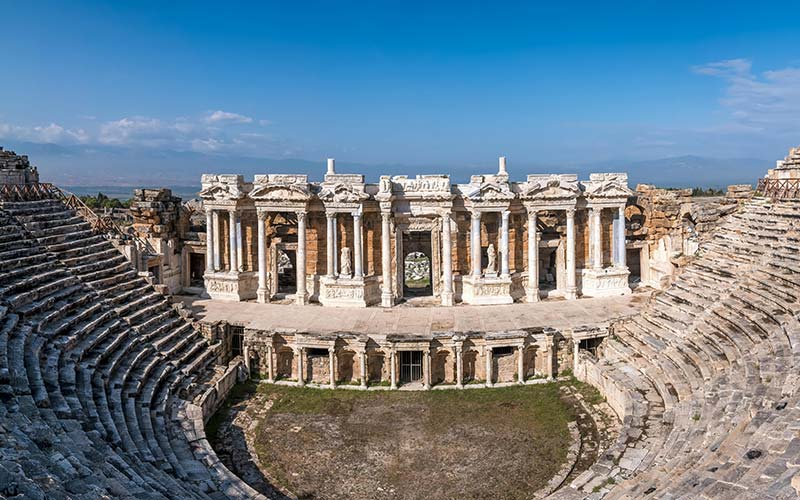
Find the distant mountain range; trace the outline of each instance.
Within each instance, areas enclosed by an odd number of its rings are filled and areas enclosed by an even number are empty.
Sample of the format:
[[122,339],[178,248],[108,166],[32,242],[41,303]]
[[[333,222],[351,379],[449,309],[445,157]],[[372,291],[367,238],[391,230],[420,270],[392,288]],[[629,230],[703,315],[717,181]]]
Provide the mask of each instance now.
[[[258,173],[307,173],[312,180],[321,180],[325,171],[325,160],[314,161],[301,159],[275,159],[105,146],[66,146],[25,142],[15,142],[1,145],[20,154],[27,154],[33,163],[39,167],[42,179],[64,186],[72,186],[75,192],[97,193],[96,188],[116,188],[123,194],[135,186],[148,187],[166,186],[185,196],[199,189],[200,174],[205,173],[237,173],[249,178]],[[725,159],[696,156],[681,156],[650,160],[599,160],[590,162],[557,164],[537,163],[526,164],[509,159],[509,168],[512,179],[522,181],[527,173],[577,173],[581,179],[587,179],[590,172],[628,172],[631,188],[640,183],[654,184],[661,187],[706,187],[723,188],[728,185],[743,183],[752,184],[774,166],[774,161],[749,158],[733,158]],[[362,173],[373,183],[381,175],[449,173],[453,182],[467,182],[470,175],[495,172],[495,164],[480,166],[434,166],[391,164],[366,164],[337,162],[337,171]]]

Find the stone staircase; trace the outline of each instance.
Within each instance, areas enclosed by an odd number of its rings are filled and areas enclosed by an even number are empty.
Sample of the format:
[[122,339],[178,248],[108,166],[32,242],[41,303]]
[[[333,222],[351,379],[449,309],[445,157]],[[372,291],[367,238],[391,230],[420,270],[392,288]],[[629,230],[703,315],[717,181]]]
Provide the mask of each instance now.
[[735,498],[739,499],[798,498],[794,487],[800,487],[800,322],[800,202],[755,200],[728,218],[670,289],[655,295],[638,315],[616,323],[599,361],[582,355],[578,376],[598,385],[623,418],[623,440],[592,468],[556,495],[562,498]]
[[93,499],[100,498],[253,498],[259,496],[220,464],[204,437],[202,413],[193,401],[221,373],[214,365],[216,351],[169,302],[142,279],[104,236],[96,234],[87,222],[57,199],[3,204],[0,210],[0,432],[0,497]]

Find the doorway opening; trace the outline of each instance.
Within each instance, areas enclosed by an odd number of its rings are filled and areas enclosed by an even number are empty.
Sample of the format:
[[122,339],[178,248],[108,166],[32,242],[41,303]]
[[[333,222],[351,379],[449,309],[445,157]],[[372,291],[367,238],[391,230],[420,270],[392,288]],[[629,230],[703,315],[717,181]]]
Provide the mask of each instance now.
[[296,281],[296,250],[280,249],[277,252],[277,268],[278,294],[293,294],[297,292]]
[[422,380],[422,351],[400,351],[400,383],[409,383]]
[[408,232],[403,235],[403,247],[405,251],[403,262],[403,296],[408,297],[433,296],[432,280],[432,257],[431,232]]
[[205,259],[205,254],[193,252],[189,254],[190,274],[190,286],[195,287],[204,287]]

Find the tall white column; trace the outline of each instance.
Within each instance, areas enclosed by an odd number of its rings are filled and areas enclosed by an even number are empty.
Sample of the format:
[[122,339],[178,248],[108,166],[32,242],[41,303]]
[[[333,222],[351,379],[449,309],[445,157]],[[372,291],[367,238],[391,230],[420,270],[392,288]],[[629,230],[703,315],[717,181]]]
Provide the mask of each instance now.
[[234,272],[238,271],[238,248],[236,226],[236,211],[232,208],[229,212],[229,244],[230,248],[229,252],[230,256],[229,260],[230,262],[229,271]]
[[507,278],[510,274],[509,269],[509,221],[510,213],[508,210],[504,210],[501,214],[501,277]]
[[486,383],[487,388],[493,386],[492,376],[493,368],[492,363],[493,359],[492,346],[485,346],[485,353],[486,361],[485,359]]
[[454,301],[452,263],[451,219],[449,211],[442,215],[442,267],[443,279],[442,302],[442,306],[454,306]]
[[354,233],[353,242],[354,248],[353,252],[354,268],[354,277],[359,278],[363,277],[362,240],[362,217],[360,213],[353,213],[353,229]]
[[214,231],[212,210],[208,208],[206,210],[206,273],[212,273],[214,270]]
[[338,235],[338,217],[336,213],[332,213],[333,225],[333,275],[338,277],[339,273],[339,258]]
[[242,229],[241,218],[241,214],[237,212],[236,217],[236,230],[237,252],[237,270],[240,272],[244,270],[244,259]]
[[224,242],[220,241],[220,230],[219,213],[217,210],[213,210],[212,216],[213,230],[213,245],[214,267],[215,271],[221,271],[221,261],[222,249],[224,245]]
[[296,285],[297,290],[296,295],[296,303],[299,305],[306,305],[308,297],[306,283],[306,217],[307,215],[305,211],[297,211],[298,233],[298,239],[296,259],[296,266],[297,270]]
[[335,356],[335,350],[332,346],[328,349],[329,353],[329,385],[332,390],[336,387],[335,370],[336,361]]
[[537,302],[540,300],[539,295],[539,239],[537,223],[537,211],[528,211],[528,286],[526,292],[526,297],[528,302]]
[[621,205],[618,209],[618,215],[617,235],[618,256],[617,263],[619,267],[626,267],[626,238],[625,213],[625,205]]
[[565,297],[569,300],[573,300],[577,298],[576,276],[575,245],[575,223],[574,225],[575,211],[574,207],[566,210],[566,246],[566,282]]
[[396,366],[396,351],[392,348],[389,353],[390,371],[390,389],[397,389]]
[[330,279],[336,274],[335,267],[335,259],[334,257],[336,252],[334,240],[335,222],[334,214],[328,213],[326,215],[327,224],[326,239],[327,260],[326,263],[326,274]]
[[462,345],[459,341],[455,346],[456,364],[456,387],[459,389],[463,388],[463,349]]
[[268,367],[267,365],[268,373],[268,382],[272,383],[275,381],[274,372],[273,349],[272,345],[268,345],[267,347]]
[[548,337],[547,342],[547,371],[549,380],[554,380],[554,346],[555,348],[554,341]]
[[267,283],[266,247],[265,224],[267,213],[260,211],[257,213],[258,235],[258,261],[257,265],[258,271],[258,278],[257,301],[260,303],[266,303],[269,299],[269,295]]
[[366,350],[361,350],[363,351],[359,351],[360,361],[359,359],[360,369],[360,385],[363,389],[367,387],[367,357]]
[[382,284],[381,303],[382,307],[392,307],[394,301],[392,291],[391,247],[391,212],[382,212],[381,216],[382,220],[381,233],[381,254]]
[[524,345],[519,345],[518,348],[518,383],[524,384],[524,380],[525,376],[524,371]]
[[426,390],[430,389],[432,377],[431,376],[431,355],[429,349],[425,349],[423,352],[423,367],[424,371],[423,376],[423,388]]
[[305,386],[304,373],[304,347],[295,348],[295,352],[297,356],[297,363],[296,361],[297,369],[297,382],[300,387]]
[[480,227],[481,213],[477,211],[472,212],[471,225],[471,235],[470,239],[471,253],[471,273],[473,277],[477,278],[481,276],[481,256],[480,233]]
[[592,207],[590,210],[590,226],[589,224],[592,255],[592,267],[595,269],[602,269],[603,265],[601,217],[602,209],[598,207]]

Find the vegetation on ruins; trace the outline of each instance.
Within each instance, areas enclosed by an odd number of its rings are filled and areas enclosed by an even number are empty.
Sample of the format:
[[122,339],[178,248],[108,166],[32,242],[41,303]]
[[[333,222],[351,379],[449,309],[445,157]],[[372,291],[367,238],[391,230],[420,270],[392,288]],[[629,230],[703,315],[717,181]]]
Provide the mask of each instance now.
[[127,208],[130,206],[130,200],[121,200],[117,198],[110,198],[101,192],[98,192],[97,196],[88,195],[79,197],[90,209],[104,209]]

